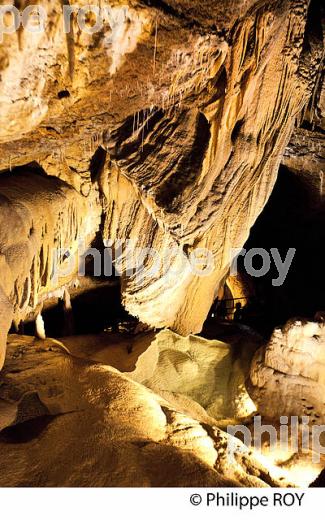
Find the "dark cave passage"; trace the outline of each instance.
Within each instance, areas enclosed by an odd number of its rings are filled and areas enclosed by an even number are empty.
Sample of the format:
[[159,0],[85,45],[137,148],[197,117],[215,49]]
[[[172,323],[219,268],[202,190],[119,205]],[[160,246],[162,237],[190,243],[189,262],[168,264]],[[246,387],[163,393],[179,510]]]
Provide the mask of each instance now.
[[[65,0],[35,2],[15,0],[0,5],[0,486],[11,491],[1,495],[1,511],[28,520],[47,515],[56,519],[70,515],[82,520],[101,512],[131,518],[138,509],[142,520],[159,513],[165,520],[179,506],[203,516],[209,505],[232,517],[239,511],[258,516],[261,507],[294,514],[310,507],[307,494],[298,488],[325,487],[325,325],[324,279],[325,147],[325,3],[318,0],[179,0],[99,1],[92,5]],[[139,489],[189,489],[185,503],[175,504],[164,496],[154,502],[139,500]],[[12,489],[63,489],[62,500],[29,495],[12,497]],[[68,488],[111,490],[97,498],[81,492],[78,497],[66,494]],[[264,489],[257,494],[244,491],[250,488]],[[129,501],[128,488],[136,489]]]
[[[317,192],[313,180],[296,174],[281,166],[276,184],[269,200],[250,232],[250,236],[244,247],[247,252],[264,250],[270,257],[270,270],[261,277],[254,276],[247,271],[243,256],[238,256],[238,279],[248,297],[236,299],[226,283],[212,307],[204,330],[205,334],[213,322],[238,322],[251,327],[267,337],[271,334],[275,327],[284,325],[289,319],[298,318],[313,320],[317,312],[324,310],[324,296],[325,290],[323,253],[325,234],[324,228],[325,206],[321,194]],[[279,270],[272,256],[271,249],[278,251],[282,261],[286,259],[289,250],[294,250],[294,256],[283,282],[279,286],[273,283],[279,276]],[[263,266],[263,258],[257,252],[252,261],[252,266],[258,272]],[[240,307],[237,314],[235,314],[236,306]]]
[[[112,277],[95,276],[94,258],[90,255],[86,259],[86,276],[79,278],[79,286],[68,288],[69,297],[71,301],[71,308],[67,311],[64,306],[63,298],[54,297],[44,302],[42,313],[47,337],[58,338],[75,335],[97,334],[107,330],[118,333],[119,325],[123,323],[126,327],[131,329],[137,324],[137,320],[128,314],[122,303],[120,278],[114,274]],[[35,323],[32,319],[24,324],[24,334],[35,335]],[[97,250],[102,254],[99,245]]]
[[[119,322],[128,322],[132,323],[132,319],[125,310],[121,302],[121,294],[119,281],[101,280],[92,279],[88,278],[83,282],[82,286],[76,289],[70,289],[71,305],[72,309],[67,312],[64,308],[62,299],[54,298],[45,303],[42,313],[47,337],[58,338],[73,335],[96,334],[108,329],[117,330]],[[27,321],[24,325],[24,333],[28,335],[35,335],[35,325],[34,321]]]
[[[273,248],[278,249],[281,258],[285,259],[289,249],[294,248],[296,252],[283,284],[278,287],[272,284],[272,280],[277,279],[278,273],[275,263],[271,261],[271,268],[267,274],[259,278],[253,277],[246,272],[242,258],[239,259],[239,272],[253,290],[255,299],[255,306],[259,307],[260,315],[260,320],[270,332],[275,326],[282,325],[290,318],[297,317],[312,319],[318,311],[323,310],[325,285],[324,280],[324,264],[322,256],[325,236],[324,226],[325,206],[320,195],[312,191],[305,179],[281,166],[277,181],[272,194],[262,213],[251,230],[250,237],[244,247],[247,251],[253,248],[262,248],[269,252]],[[261,258],[257,256],[254,260],[256,269],[260,268]]]
[[[84,276],[75,274],[75,279],[78,283],[71,282],[67,285],[61,283],[55,288],[59,291],[65,289],[72,307],[67,311],[62,296],[58,296],[52,288],[44,295],[47,282],[49,266],[48,249],[43,244],[38,251],[34,251],[35,259],[39,254],[39,264],[41,285],[43,289],[43,295],[33,309],[31,303],[32,297],[28,297],[29,310],[22,319],[22,323],[13,322],[9,332],[13,334],[17,332],[32,336],[36,333],[35,317],[41,312],[47,337],[58,338],[71,335],[92,334],[100,333],[108,329],[117,330],[119,323],[130,324],[130,328],[137,321],[125,311],[122,303],[120,279],[112,265],[110,276],[105,276],[106,270],[103,240],[100,231],[98,231],[88,251],[84,252]],[[8,192],[14,202],[13,206],[21,207],[24,202],[24,193],[20,188],[19,180],[29,194],[28,199],[34,196],[32,209],[36,211],[43,198],[53,199],[60,189],[70,190],[72,200],[77,194],[73,188],[60,179],[47,174],[37,161],[2,173],[1,184],[2,203],[6,209]],[[16,219],[10,213],[8,218],[11,222],[12,241],[19,241],[23,243],[20,247],[19,260],[27,263],[30,245],[26,242],[22,242],[24,238],[24,231],[23,220]],[[91,172],[94,179],[98,176],[105,160],[106,153],[99,147],[91,163]],[[61,228],[50,247],[55,251],[61,233],[66,236],[69,225],[69,219],[61,218]],[[42,215],[43,221],[42,239],[47,234],[49,226]],[[65,242],[63,247],[68,249],[64,256],[68,258],[71,253],[69,249],[71,244]],[[33,238],[34,230],[34,223],[31,219],[31,230],[27,239]],[[63,198],[62,193],[59,202],[59,212],[63,207]],[[5,241],[6,235],[0,238],[0,246],[4,246],[1,241]],[[25,282],[26,294],[28,293],[29,282]],[[35,283],[33,274],[31,278],[30,287]],[[79,236],[76,228],[73,238]],[[53,217],[50,212],[47,216],[49,220]],[[35,220],[41,218],[36,213]]]

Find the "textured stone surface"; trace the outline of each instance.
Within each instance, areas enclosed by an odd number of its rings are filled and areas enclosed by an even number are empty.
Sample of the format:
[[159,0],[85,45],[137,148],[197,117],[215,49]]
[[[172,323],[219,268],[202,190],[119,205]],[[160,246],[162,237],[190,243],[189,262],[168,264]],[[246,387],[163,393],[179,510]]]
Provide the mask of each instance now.
[[249,392],[257,407],[260,414],[277,420],[281,415],[288,416],[307,416],[312,424],[324,424],[325,416],[324,412],[325,408],[324,396],[325,392],[325,330],[324,323],[293,321],[281,329],[276,329],[269,343],[257,352],[251,366]]
[[325,149],[325,139],[323,133],[318,130],[313,131],[301,128],[296,129],[285,152],[282,162],[286,166],[292,171],[303,176],[309,189],[313,191],[315,198],[321,200],[324,195]]
[[[324,196],[325,151],[325,91],[324,56],[323,50],[322,65],[319,67],[312,93],[309,101],[296,123],[296,127],[286,148],[282,162],[287,167],[305,180],[306,188],[313,193],[314,198],[314,202],[319,204]],[[310,42],[310,46],[317,45],[317,40],[324,37],[324,31],[325,23],[324,10],[317,14],[317,10],[315,10],[315,4],[311,4],[308,26],[309,24]]]
[[[42,302],[52,293],[65,285],[72,283],[78,274],[78,264],[76,260],[81,243],[84,250],[94,237],[99,225],[96,203],[93,208],[71,186],[56,178],[43,177],[30,172],[25,174],[5,175],[0,176],[0,267],[1,271],[0,292],[0,364],[2,368],[5,352],[6,334],[13,320],[17,328],[21,322],[41,308]],[[65,256],[65,250],[69,251],[68,257]]]
[[143,386],[134,382],[109,366],[75,358],[66,352],[63,346],[52,340],[42,341],[31,338],[11,336],[9,341],[6,365],[0,376],[0,463],[1,467],[0,486],[109,486],[113,487],[182,486],[186,487],[201,486],[253,486],[279,485],[278,481],[249,453],[238,453],[230,465],[227,455],[228,436],[217,427],[215,422],[210,417],[209,422],[195,420]]
[[242,421],[256,410],[255,406],[247,394],[245,383],[249,367],[251,345],[246,345],[246,361],[239,349],[234,348],[229,344],[218,341],[211,341],[195,336],[184,338],[170,331],[166,330],[159,333],[146,351],[138,359],[135,370],[127,374],[134,380],[145,385],[166,399],[180,404],[187,399],[191,400],[188,409],[192,409],[191,401],[199,404],[211,418],[219,419],[237,420]]
[[[122,277],[123,300],[126,308],[144,322],[157,327],[169,326],[181,334],[200,331],[219,286],[227,274],[233,250],[243,245],[256,218],[262,210],[273,187],[281,158],[291,134],[296,117],[308,103],[319,77],[323,49],[322,34],[311,29],[311,21],[317,14],[317,2],[312,2],[308,13],[308,0],[218,2],[179,1],[157,2],[113,2],[110,18],[101,32],[92,37],[76,27],[66,36],[62,29],[61,3],[57,0],[43,3],[48,7],[50,23],[46,32],[32,37],[24,30],[5,37],[0,56],[1,77],[0,82],[0,168],[4,170],[35,161],[42,166],[47,174],[58,176],[90,200],[101,194],[102,234],[103,239],[133,239],[136,247],[153,247],[159,251],[179,247],[166,274],[162,271],[144,280]],[[189,268],[189,254],[201,247],[208,247],[214,254],[214,271],[204,278],[193,274]],[[178,265],[182,265],[178,276],[164,276]],[[150,272],[151,263],[149,258],[144,269]],[[9,305],[15,305],[14,300],[9,298]]]

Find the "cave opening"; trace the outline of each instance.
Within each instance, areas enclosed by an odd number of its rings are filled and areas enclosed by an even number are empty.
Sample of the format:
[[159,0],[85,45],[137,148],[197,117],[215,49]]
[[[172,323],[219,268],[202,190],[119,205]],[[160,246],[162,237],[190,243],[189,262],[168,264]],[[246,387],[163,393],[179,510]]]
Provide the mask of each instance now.
[[[98,276],[96,262],[96,258],[90,253],[95,247],[102,265],[104,261],[103,246],[99,233],[90,250],[85,252],[85,276],[80,277],[75,285],[68,288],[69,308],[66,308],[64,295],[51,297],[44,302],[42,310],[42,316],[47,337],[59,338],[75,336],[98,334],[105,332],[119,333],[122,329],[128,332],[133,330],[137,323],[136,319],[128,313],[123,305],[122,298],[121,280],[117,273],[114,269],[111,276],[105,276],[103,264],[101,268],[102,275]],[[34,336],[36,328],[35,319],[25,321],[23,328],[24,334]]]
[[1,187],[5,187],[9,180],[12,176],[28,174],[28,173],[34,176],[38,176],[46,178],[51,178],[46,172],[42,166],[36,161],[33,161],[26,164],[20,166],[16,166],[2,171],[0,171],[1,175]]
[[[252,228],[248,239],[244,247],[245,251],[262,250],[270,254],[271,249],[278,251],[282,261],[286,259],[289,250],[294,250],[294,256],[283,282],[279,285],[273,284],[279,275],[278,266],[272,261],[269,270],[262,276],[258,277],[247,272],[243,256],[238,256],[238,282],[241,286],[245,297],[236,298],[236,291],[232,294],[228,279],[220,297],[211,310],[210,317],[215,316],[221,321],[237,321],[234,317],[235,308],[238,303],[242,309],[239,321],[250,326],[267,337],[271,334],[275,327],[282,326],[290,319],[297,318],[313,320],[318,311],[323,311],[323,299],[325,290],[322,255],[325,236],[324,227],[325,206],[322,195],[313,180],[281,166],[273,191],[264,209]],[[263,258],[257,253],[252,260],[253,268],[258,272],[262,268]]]
[[[119,332],[119,323],[133,323],[133,319],[125,310],[121,301],[121,291],[119,282],[110,280],[100,280],[88,278],[81,287],[69,289],[69,295],[71,299],[71,310],[66,311],[62,298],[52,298],[45,302],[42,311],[42,316],[47,337],[57,338],[93,334],[99,334],[105,331]],[[35,336],[36,327],[34,320],[27,320],[24,324],[23,331],[25,335]]]
[[[37,336],[37,314],[41,315],[47,337],[59,338],[74,335],[98,334],[106,330],[119,331],[119,323],[131,329],[138,322],[126,312],[122,302],[120,278],[113,266],[111,274],[105,276],[104,261],[104,245],[100,230],[84,253],[84,273],[71,276],[68,283],[60,282],[55,292],[49,286],[49,276],[51,257],[50,250],[55,251],[59,244],[68,248],[62,256],[63,260],[69,260],[73,248],[69,249],[72,244],[60,242],[68,237],[77,242],[83,235],[78,236],[78,220],[75,200],[83,200],[71,186],[59,179],[48,175],[39,163],[33,162],[2,173],[0,185],[0,203],[3,211],[8,211],[7,217],[11,223],[11,231],[0,237],[2,252],[9,263],[19,257],[22,280],[17,282],[13,290],[17,293],[19,301],[17,308],[22,310],[20,321],[13,320],[9,333],[19,333],[29,336]],[[56,221],[62,223],[60,229],[56,223],[50,230],[53,219],[52,208],[48,213],[44,212],[43,200],[55,200],[58,196]],[[90,165],[96,177],[105,160],[106,154],[101,148]],[[33,288],[37,283],[42,294],[36,303],[32,295]],[[27,267],[31,274],[26,275],[26,280],[21,272]],[[65,203],[64,198],[67,192],[71,198]],[[85,219],[85,215],[81,213],[79,217],[81,221]],[[16,213],[16,208],[22,211],[21,215]],[[71,222],[74,229],[70,234]]]
[[316,313],[322,310],[324,291],[325,287],[324,283],[322,253],[325,236],[323,223],[325,212],[325,205],[321,193],[311,189],[312,183],[298,174],[294,173],[285,167],[281,167],[273,192],[262,213],[251,230],[250,236],[245,246],[247,250],[251,248],[262,248],[269,251],[273,248],[277,248],[282,259],[286,257],[287,252],[291,248],[295,249],[295,255],[284,282],[279,286],[274,286],[272,281],[277,278],[277,269],[273,262],[268,273],[260,278],[253,277],[246,273],[242,261],[240,261],[240,271],[244,276],[248,276],[250,284],[254,287],[256,297],[263,309],[265,325],[270,329],[283,324],[292,317],[313,319]]

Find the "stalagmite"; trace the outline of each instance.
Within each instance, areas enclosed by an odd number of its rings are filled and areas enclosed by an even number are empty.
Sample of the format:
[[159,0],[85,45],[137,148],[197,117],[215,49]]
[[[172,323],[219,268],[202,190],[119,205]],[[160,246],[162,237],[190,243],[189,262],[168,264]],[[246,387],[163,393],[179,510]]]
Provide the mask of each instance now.
[[[22,22],[33,6],[26,0],[17,0],[0,13],[0,486],[26,486],[284,486],[309,484],[325,461],[325,456],[298,475],[305,460],[296,452],[264,459],[225,428],[236,425],[252,431],[257,413],[280,430],[278,415],[308,417],[315,427],[325,420],[323,395],[325,391],[324,322],[320,311],[323,307],[323,264],[320,250],[324,240],[324,141],[325,119],[324,46],[324,8],[318,0],[101,0],[90,7],[85,0],[54,0],[35,3],[46,10],[46,25],[32,34],[26,26],[9,31],[10,8]],[[265,255],[271,263],[266,274],[245,260]],[[229,462],[229,442],[239,449],[234,461]],[[231,267],[243,247],[247,252],[237,262],[238,274]],[[65,27],[67,10],[70,15],[70,28]],[[96,18],[104,7],[104,21]],[[278,279],[270,272],[277,267]]]
[[63,301],[64,323],[64,334],[65,336],[69,336],[73,334],[74,332],[74,322],[73,311],[69,291],[67,287],[64,288]]
[[36,335],[39,339],[44,340],[46,339],[46,334],[44,321],[41,313],[38,313],[38,314],[35,321],[35,329]]

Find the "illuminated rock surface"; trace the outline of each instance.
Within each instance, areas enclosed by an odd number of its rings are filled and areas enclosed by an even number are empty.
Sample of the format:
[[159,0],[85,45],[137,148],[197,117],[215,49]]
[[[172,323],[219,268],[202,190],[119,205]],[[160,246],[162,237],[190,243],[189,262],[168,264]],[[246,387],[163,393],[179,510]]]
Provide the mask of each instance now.
[[[287,478],[298,485],[306,487],[314,480],[324,467],[325,459],[323,447],[325,439],[324,430],[324,408],[325,382],[324,378],[325,346],[324,323],[293,320],[281,329],[276,329],[268,344],[257,351],[251,365],[250,380],[247,385],[247,389],[257,408],[257,414],[262,415],[262,425],[271,425],[277,430],[277,440],[270,451],[270,435],[265,433],[261,445],[261,452],[272,466],[276,465],[287,473]],[[281,443],[280,430],[282,424],[283,434]]]
[[0,486],[210,486],[254,486],[277,485],[278,481],[249,453],[236,455],[230,462],[227,458],[227,435],[220,430],[213,419],[201,422],[182,412],[143,386],[134,382],[109,366],[75,358],[68,354],[60,344],[52,340],[42,341],[26,337],[10,336],[6,366],[0,376],[0,407],[1,411],[0,434]]
[[[22,28],[5,36],[0,46],[0,370],[0,422],[0,486],[254,486],[312,482],[318,469],[290,452],[263,459],[249,453],[230,461],[226,456],[227,435],[218,427],[249,420],[254,409],[276,423],[280,415],[307,415],[313,424],[324,422],[324,325],[313,323],[295,323],[275,332],[269,344],[258,351],[249,367],[258,342],[228,339],[208,341],[192,335],[201,331],[212,304],[228,278],[230,293],[249,302],[251,291],[244,278],[228,277],[232,259],[244,245],[255,222],[265,206],[276,182],[280,162],[303,180],[314,202],[316,219],[322,212],[324,188],[324,13],[318,0],[204,0],[133,0],[111,1],[108,19],[95,36],[79,29],[74,15],[69,34],[63,32],[62,0],[43,1],[49,17],[46,31],[35,35]],[[74,334],[69,289],[86,293],[108,280],[78,280],[77,263],[64,277],[53,276],[53,254],[59,250],[58,265],[63,269],[89,246],[124,243],[129,240],[129,253],[120,260],[122,304],[128,312],[155,331],[125,341],[108,335],[72,336],[61,342],[9,335],[6,363],[7,333],[35,320],[38,337],[47,337],[41,310],[59,297],[64,308],[67,333]],[[194,274],[190,261],[204,248],[212,252],[213,269],[204,276]],[[154,257],[147,255],[141,277],[126,271],[137,266],[137,249],[157,252],[161,260],[170,252],[169,260],[153,271]],[[108,297],[99,311],[109,313],[114,306]],[[90,2],[81,0],[70,5],[83,7]],[[16,2],[22,10],[29,1]],[[98,311],[89,304],[89,313]]]
[[[54,177],[44,177],[30,172],[25,174],[5,175],[0,176],[0,267],[1,271],[0,294],[0,367],[3,363],[5,351],[6,333],[13,321],[18,329],[19,324],[32,314],[37,315],[43,301],[54,291],[72,283],[78,275],[78,265],[75,261],[67,276],[62,277],[59,273],[60,268],[62,273],[67,262],[71,263],[79,248],[79,243],[83,243],[83,249],[92,242],[99,225],[98,212],[94,203],[94,209],[69,185]],[[68,245],[68,258],[64,257]]]
[[196,336],[182,337],[168,330],[164,330],[158,333],[147,333],[131,338],[122,338],[117,335],[104,334],[91,336],[79,336],[63,338],[63,343],[74,356],[109,365],[124,373],[132,379],[151,389],[157,394],[184,411],[195,417],[208,419],[212,417],[224,425],[228,421],[242,421],[253,413],[256,409],[246,390],[245,381],[248,375],[252,358],[262,340],[246,333],[237,331],[228,344],[221,341],[209,340]]
[[208,415],[217,419],[227,419],[242,420],[254,412],[256,408],[246,392],[245,381],[248,370],[250,357],[249,353],[250,345],[246,346],[246,361],[231,345],[218,341],[211,341],[195,336],[184,338],[166,330],[159,333],[146,351],[140,357],[136,364],[136,369],[128,375],[136,381],[150,388],[156,393],[173,402],[186,405],[186,398],[189,399],[189,410],[191,410],[191,401],[197,403],[206,411]]
[[324,401],[325,389],[325,328],[324,323],[293,321],[281,329],[276,329],[269,343],[257,352],[252,363],[250,374],[251,387],[249,391],[260,413],[267,417],[278,418],[282,415],[287,416],[307,416],[313,424],[324,424],[325,416],[325,405]]
[[[8,170],[31,163],[38,163],[47,174],[56,176],[75,188],[87,202],[98,200],[98,211],[102,213],[101,237],[112,241],[131,239],[136,247],[149,247],[161,252],[177,248],[167,268],[151,274],[152,260],[148,258],[144,267],[149,278],[123,277],[122,289],[125,308],[145,323],[161,328],[166,326],[183,335],[200,331],[219,287],[227,273],[234,249],[242,247],[254,222],[266,203],[274,185],[279,165],[297,116],[307,105],[319,83],[323,49],[320,7],[312,1],[309,9],[307,0],[219,2],[179,2],[154,3],[143,1],[114,3],[103,29],[94,36],[80,30],[74,20],[72,32],[64,35],[61,2],[57,0],[48,4],[48,30],[32,37],[26,29],[4,36],[0,57],[0,169]],[[6,307],[16,306],[16,293],[22,294],[28,272],[27,268],[14,291],[0,285],[1,336],[9,329]],[[203,247],[213,251],[214,269],[207,277],[199,277],[190,270],[190,254]],[[39,249],[34,249],[35,261],[39,263]],[[177,265],[178,276],[171,274]]]

